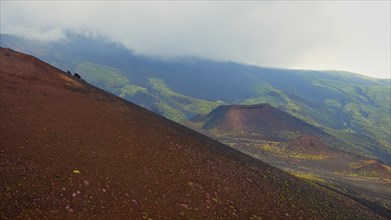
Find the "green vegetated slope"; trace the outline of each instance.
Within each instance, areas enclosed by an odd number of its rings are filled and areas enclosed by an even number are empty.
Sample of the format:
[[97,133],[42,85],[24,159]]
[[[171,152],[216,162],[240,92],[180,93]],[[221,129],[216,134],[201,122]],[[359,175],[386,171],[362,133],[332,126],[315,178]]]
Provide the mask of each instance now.
[[[242,104],[254,104],[267,102],[307,121],[320,126],[334,128],[347,131],[354,131],[389,142],[390,114],[390,86],[382,84],[369,85],[353,83],[346,81],[342,82],[314,76],[312,79],[306,79],[307,86],[312,90],[297,88],[288,88],[283,88],[283,85],[273,85],[263,82],[258,84],[253,87],[254,97],[238,101]],[[298,77],[307,77],[304,73]]]
[[185,120],[190,116],[198,114],[204,114],[208,113],[218,106],[225,103],[219,101],[213,102],[190,97],[176,93],[167,86],[162,79],[154,78],[148,78],[145,87],[133,84],[126,74],[122,70],[115,68],[96,64],[91,62],[83,61],[78,64],[76,71],[82,74],[87,81],[103,89],[126,99],[131,100],[174,121],[179,122]]
[[[266,68],[229,62],[220,62],[191,58],[183,58],[171,60],[166,60],[136,55],[123,47],[103,39],[90,38],[69,34],[67,40],[45,44],[37,43],[10,35],[1,35],[1,46],[10,47],[22,51],[26,47],[27,52],[36,56],[43,60],[64,70],[76,71],[89,82],[106,90],[175,121],[180,122],[199,114],[205,114],[221,104],[248,104],[269,103],[305,121],[323,129],[347,142],[349,146],[347,150],[363,154],[367,154],[371,157],[389,161],[391,145],[390,116],[391,112],[390,99],[390,80],[381,80],[345,72],[329,71],[293,70],[286,69]],[[365,144],[368,137],[372,140],[370,145]]]
[[[183,95],[177,93],[173,91],[165,84],[163,80],[154,78],[149,78],[149,82],[154,91],[156,91],[160,96],[160,98],[165,105],[176,107],[183,115],[187,113],[191,113],[192,115],[199,114],[204,114],[208,113],[223,103],[224,102],[218,101],[214,101],[214,102],[190,97]],[[188,118],[182,117],[178,119],[183,120]],[[178,117],[176,115],[174,119]],[[164,115],[164,110],[163,113]]]
[[107,90],[111,90],[116,93],[120,92],[122,88],[130,84],[130,80],[126,77],[124,75],[123,71],[119,69],[106,66],[97,64],[90,62],[84,61],[80,62],[76,69],[77,72],[83,73],[83,77],[92,83],[99,85],[103,89]]

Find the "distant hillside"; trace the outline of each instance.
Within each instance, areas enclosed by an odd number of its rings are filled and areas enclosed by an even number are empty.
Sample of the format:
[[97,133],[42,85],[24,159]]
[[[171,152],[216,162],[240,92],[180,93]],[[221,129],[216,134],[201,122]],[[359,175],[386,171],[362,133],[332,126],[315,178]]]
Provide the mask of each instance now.
[[323,131],[285,112],[266,103],[254,105],[236,105],[220,106],[208,114],[203,116],[197,116],[192,120],[200,124],[205,129],[215,129],[232,132],[243,133],[254,135],[262,135],[266,133],[275,133],[272,137],[281,136],[276,133],[282,133],[290,132],[300,134],[304,133],[309,134],[318,135],[325,134]]
[[318,154],[324,153],[326,151],[330,151],[330,147],[323,141],[318,137],[311,135],[305,134],[301,134],[301,135],[295,138],[294,138],[288,142],[288,147],[289,149],[303,153],[307,153]]
[[123,97],[174,121],[182,122],[199,114],[207,114],[219,105],[226,104],[251,104],[268,103],[306,122],[321,128],[352,144],[348,150],[382,160],[390,164],[391,134],[390,128],[391,124],[391,93],[390,80],[375,79],[352,73],[337,71],[292,70],[288,69],[266,68],[230,62],[218,62],[194,58],[181,58],[166,60],[136,55],[120,45],[108,42],[106,39],[90,38],[69,34],[67,39],[62,41],[47,43],[32,41],[10,35],[1,35],[0,45],[33,54],[43,60],[61,69],[79,73],[85,80],[118,96]]
[[386,179],[391,179],[391,167],[383,164],[381,162],[374,160],[368,160],[357,163],[353,163],[349,164],[350,169],[346,172],[345,173],[349,175],[356,176],[377,177],[383,178]]
[[345,155],[340,150],[350,147],[349,144],[342,141],[316,127],[285,112],[266,103],[262,103],[255,105],[227,105],[218,107],[208,114],[204,115],[198,115],[191,120],[195,125],[189,124],[197,130],[204,131],[209,131],[212,137],[223,142],[227,139],[239,140],[243,138],[248,143],[260,141],[271,141],[282,142],[276,149],[287,156],[293,152],[295,157],[299,154],[304,155],[325,155],[338,154]]
[[275,168],[137,106],[107,93],[40,61],[36,58],[6,49],[0,49],[1,106],[0,143],[1,150],[0,165],[0,200],[1,218],[59,218],[63,219],[110,218],[158,219],[175,218],[199,218],[252,219],[268,218],[295,219],[328,218],[375,219],[380,218],[367,209],[349,199],[311,185]]

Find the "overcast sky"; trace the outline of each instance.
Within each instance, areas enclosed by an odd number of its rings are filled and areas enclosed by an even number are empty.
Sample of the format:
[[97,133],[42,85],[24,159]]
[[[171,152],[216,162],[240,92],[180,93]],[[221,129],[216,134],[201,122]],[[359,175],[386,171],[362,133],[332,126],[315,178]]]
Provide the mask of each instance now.
[[263,66],[308,69],[345,70],[380,78],[390,78],[390,6],[390,1],[346,2],[339,1],[325,2],[307,1],[301,2],[233,1],[201,2],[157,1],[140,2],[130,1],[84,1],[80,2],[74,1],[63,2],[35,1],[1,1],[1,32],[28,36],[34,38],[53,41],[66,37],[64,33],[71,31],[83,34],[103,36],[120,43],[137,53],[158,56],[195,56],[220,60],[229,60]]

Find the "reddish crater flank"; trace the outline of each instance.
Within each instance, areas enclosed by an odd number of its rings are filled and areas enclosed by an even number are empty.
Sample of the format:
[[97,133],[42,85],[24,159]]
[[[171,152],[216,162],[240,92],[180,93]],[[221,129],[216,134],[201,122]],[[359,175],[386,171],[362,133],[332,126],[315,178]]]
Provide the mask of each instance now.
[[370,177],[377,177],[386,179],[390,179],[391,175],[391,167],[384,164],[376,160],[365,160],[363,161],[349,164],[350,168],[349,172],[353,175],[365,176]]
[[203,129],[214,129],[216,128],[222,130],[251,132],[280,131],[296,131],[301,133],[316,134],[324,134],[321,130],[289,114],[266,103],[262,104],[254,105],[238,105],[220,106],[208,114],[204,116],[197,117],[194,121],[203,123]]
[[[111,219],[115,218],[126,219],[235,219],[333,219],[337,218],[354,219],[375,219],[380,218],[358,203],[329,191],[316,187],[244,154],[144,109],[105,92],[63,72],[33,57],[1,48],[0,59],[1,63],[0,78],[1,85],[0,162],[0,219],[38,219],[46,218],[51,219]],[[232,117],[237,115],[233,110]]]
[[303,134],[298,137],[291,140],[290,140],[288,145],[290,149],[296,150],[297,151],[309,153],[318,153],[326,151],[330,151],[330,147],[326,144],[318,137],[306,134]]

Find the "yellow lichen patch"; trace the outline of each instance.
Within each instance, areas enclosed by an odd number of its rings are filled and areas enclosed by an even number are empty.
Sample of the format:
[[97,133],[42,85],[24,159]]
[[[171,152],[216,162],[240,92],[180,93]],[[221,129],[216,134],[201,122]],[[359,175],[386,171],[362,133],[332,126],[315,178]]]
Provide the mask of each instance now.
[[295,154],[290,157],[302,159],[317,160],[324,160],[329,158],[330,157],[325,155],[319,154],[309,154],[297,153],[293,153]]
[[311,173],[295,172],[291,171],[293,172],[290,173],[297,177],[303,179],[310,181],[317,182],[325,183],[326,181],[322,178],[316,175]]
[[346,164],[351,168],[357,168],[368,165],[372,164],[376,162],[375,160],[366,160],[364,161],[357,162]]
[[356,177],[356,176],[365,177],[372,177],[386,179],[390,179],[391,173],[391,167],[388,166],[378,161],[374,160],[363,160],[365,161],[361,161],[347,164],[349,168],[348,170],[344,170],[339,172],[339,174]]
[[261,147],[266,151],[270,152],[274,154],[283,155],[293,158],[299,159],[314,160],[323,160],[329,158],[329,156],[322,154],[315,154],[303,153],[291,150],[279,145],[277,142],[276,143],[272,143],[262,144]]
[[279,154],[280,155],[288,153],[283,149],[279,147],[278,148],[278,144],[272,143],[266,143],[268,144],[263,144],[262,147],[265,151],[268,151],[275,154]]

